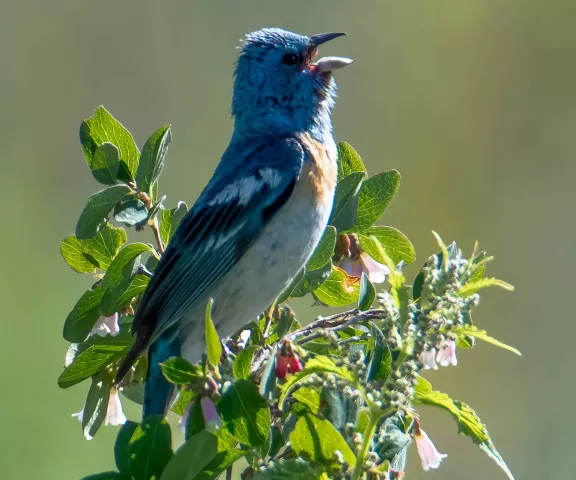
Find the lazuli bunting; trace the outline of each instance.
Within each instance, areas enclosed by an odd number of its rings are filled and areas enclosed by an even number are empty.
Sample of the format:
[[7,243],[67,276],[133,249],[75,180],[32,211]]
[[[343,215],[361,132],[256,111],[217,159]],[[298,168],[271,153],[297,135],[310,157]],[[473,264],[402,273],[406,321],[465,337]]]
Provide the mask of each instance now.
[[331,115],[336,88],[331,72],[353,62],[343,57],[325,57],[313,63],[319,45],[345,34],[337,33],[303,36],[276,28],[268,28],[248,34],[243,42],[236,66],[232,110],[235,122],[232,138],[211,180],[181,223],[161,259],[136,313],[133,325],[135,343],[118,371],[117,382],[121,380],[139,356],[148,348],[149,366],[145,392],[143,416],[167,413],[174,388],[163,376],[159,364],[172,356],[180,356],[192,362],[200,360],[205,346],[204,315],[208,298],[214,298],[213,320],[221,338],[230,335],[269,307],[310,258],[324,231],[331,211],[337,178],[337,149],[332,133]]

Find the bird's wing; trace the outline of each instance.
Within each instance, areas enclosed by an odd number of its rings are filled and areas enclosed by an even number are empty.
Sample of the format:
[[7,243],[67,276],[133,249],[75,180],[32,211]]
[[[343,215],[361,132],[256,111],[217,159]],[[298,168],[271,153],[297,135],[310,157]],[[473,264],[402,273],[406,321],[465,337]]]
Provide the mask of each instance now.
[[278,141],[255,147],[233,173],[227,174],[217,171],[211,183],[182,221],[156,269],[154,275],[139,307],[133,326],[141,348],[145,348],[148,343],[168,328],[202,296],[208,288],[229,271],[257,237],[270,219],[285,203],[292,193],[304,158],[302,147],[297,142]]

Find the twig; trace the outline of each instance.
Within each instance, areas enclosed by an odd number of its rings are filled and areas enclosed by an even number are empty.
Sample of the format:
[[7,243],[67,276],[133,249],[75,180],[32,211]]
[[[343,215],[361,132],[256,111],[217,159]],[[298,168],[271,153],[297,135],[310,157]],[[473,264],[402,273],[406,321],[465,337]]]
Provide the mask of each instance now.
[[319,317],[313,322],[302,328],[291,333],[288,337],[302,344],[323,336],[324,335],[318,330],[338,331],[342,330],[353,324],[363,322],[374,319],[380,319],[386,315],[386,311],[382,309],[373,309],[362,312],[356,309],[351,311],[334,315],[329,317]]
[[165,250],[160,233],[159,228],[159,226],[157,218],[154,218],[150,226],[153,232],[157,245],[158,250],[161,255],[163,254]]
[[232,480],[232,466],[231,466],[226,469],[226,480]]

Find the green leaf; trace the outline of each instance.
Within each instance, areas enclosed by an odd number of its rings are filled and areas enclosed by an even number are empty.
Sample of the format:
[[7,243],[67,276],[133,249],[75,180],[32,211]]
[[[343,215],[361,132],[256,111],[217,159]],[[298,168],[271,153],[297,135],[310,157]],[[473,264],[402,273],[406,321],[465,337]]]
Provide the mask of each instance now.
[[72,310],[66,318],[63,330],[63,336],[68,342],[77,343],[84,341],[90,332],[100,315],[99,310],[99,306],[106,290],[104,286],[100,285],[96,289],[86,291],[80,298]]
[[281,459],[269,465],[266,470],[257,470],[251,480],[321,480],[328,479],[325,469],[320,463],[304,461],[300,459]]
[[309,376],[313,374],[330,373],[349,382],[354,385],[356,385],[357,381],[353,374],[345,367],[336,365],[330,358],[318,354],[317,356],[308,360],[305,365],[302,371],[294,375],[290,376],[282,386],[282,392],[278,401],[278,407],[282,410],[284,402],[293,389]]
[[336,227],[340,230],[353,226],[356,222],[356,208],[354,208],[354,213],[353,218],[345,218],[348,211],[346,207],[349,202],[354,199],[359,191],[361,183],[366,176],[364,172],[353,172],[337,184],[333,206],[329,222],[328,223]]
[[390,170],[375,175],[364,180],[358,194],[357,229],[361,232],[370,227],[380,218],[398,190],[400,179],[400,174],[395,170]]
[[189,210],[184,202],[179,202],[176,208],[169,210],[164,210],[161,212],[160,231],[161,236],[164,246],[168,244],[176,230],[180,222]]
[[222,345],[212,319],[211,315],[213,304],[213,300],[211,297],[207,303],[205,314],[205,335],[207,347],[207,355],[209,363],[214,366],[218,366],[222,356]]
[[111,472],[104,472],[97,474],[87,476],[82,478],[82,480],[127,480],[127,477],[125,477],[119,473],[117,472],[109,471]]
[[345,271],[338,267],[333,267],[330,275],[322,285],[314,291],[315,296],[328,305],[333,306],[346,306],[357,302],[359,295],[359,283],[358,279],[349,276]]
[[358,235],[361,247],[365,251],[374,259],[380,263],[384,264],[384,260],[380,254],[378,247],[373,243],[376,239],[389,257],[395,265],[402,261],[409,263],[415,260],[415,251],[413,246],[406,236],[396,229],[392,227],[382,226],[373,226],[363,231],[363,234]]
[[61,374],[58,379],[58,385],[62,388],[67,388],[80,382],[103,370],[112,363],[127,354],[130,347],[122,345],[92,345],[85,350],[79,355],[75,359]]
[[317,289],[330,277],[332,270],[332,261],[330,260],[324,266],[312,271],[307,271],[297,284],[293,288],[290,294],[291,298],[301,297]]
[[368,366],[366,381],[369,382],[375,380],[386,380],[391,370],[392,362],[392,357],[383,332],[371,321],[370,325],[375,343],[370,362]]
[[135,258],[144,253],[150,253],[154,254],[154,249],[148,244],[137,242],[124,245],[120,250],[110,265],[102,281],[102,285],[108,288],[120,285],[124,275],[124,270]]
[[321,239],[314,253],[306,266],[307,271],[312,271],[320,268],[326,265],[331,259],[333,255],[336,242],[336,229],[331,226],[327,226]]
[[228,387],[223,394],[218,404],[218,409],[222,415],[228,429],[234,438],[244,444],[255,447],[264,446],[269,436],[271,423],[268,402],[259,394],[257,386],[250,381],[246,380],[237,380]]
[[277,377],[275,373],[275,360],[277,348],[273,347],[264,369],[260,383],[259,392],[264,398],[268,400],[272,400],[277,383]]
[[458,425],[458,432],[467,436],[495,461],[498,465],[506,474],[510,480],[514,480],[514,477],[503,459],[495,447],[491,439],[487,429],[473,409],[464,403],[450,398],[447,394],[437,391],[432,390],[431,384],[420,376],[418,382],[415,388],[415,403],[433,405],[442,408],[450,413],[456,421]]
[[365,272],[362,272],[362,275],[360,283],[359,291],[358,308],[362,311],[368,310],[370,308],[376,297],[376,291],[374,285],[370,281],[368,277]]
[[148,480],[160,478],[160,475],[169,462],[173,455],[171,444],[171,432],[170,427],[165,418],[161,415],[154,415],[146,418],[135,430],[128,444],[128,452],[130,460],[130,473],[135,480]]
[[105,185],[114,185],[116,184],[119,171],[120,161],[118,149],[111,143],[106,142],[96,148],[93,156],[92,169],[92,174],[97,181]]
[[95,193],[89,197],[88,202],[81,214],[76,226],[75,234],[78,239],[88,239],[93,237],[101,230],[114,206],[126,195],[131,192],[131,188],[126,185],[115,185]]
[[329,466],[334,462],[334,455],[336,451],[341,452],[346,462],[353,468],[356,463],[356,458],[353,452],[340,433],[327,419],[320,419],[311,414],[307,414],[299,418],[294,429],[290,434],[290,442],[293,449],[300,457],[306,460],[314,460]]
[[[110,287],[106,292],[98,309],[102,315],[109,316],[121,311],[133,302],[131,301],[145,291],[151,279],[149,276],[134,273],[138,270],[134,270],[126,274],[126,278],[122,280],[118,286]],[[129,270],[127,266],[125,271]]]
[[138,167],[138,161],[140,154],[132,136],[129,131],[114,118],[104,107],[100,106],[95,111],[92,117],[84,120],[81,125],[80,130],[80,138],[83,148],[84,155],[89,166],[92,168],[94,161],[93,157],[98,146],[102,145],[107,142],[111,143],[118,148],[120,155],[120,166],[119,179],[123,181],[128,181],[133,179]]
[[118,204],[114,209],[114,219],[118,222],[130,226],[142,225],[146,223],[149,214],[145,204],[141,200],[135,199],[131,199]]
[[481,289],[492,286],[497,286],[509,291],[513,291],[514,287],[506,282],[492,277],[490,278],[481,278],[478,280],[474,280],[469,282],[458,290],[458,295],[465,297],[469,296]]
[[114,447],[114,455],[116,466],[121,473],[130,474],[130,458],[128,450],[129,442],[139,424],[128,420],[120,429],[117,436]]
[[200,367],[193,365],[185,359],[178,357],[170,357],[170,358],[161,363],[160,364],[163,374],[169,382],[179,385],[186,384],[203,377],[203,375]]
[[65,238],[61,244],[60,251],[64,259],[71,268],[79,273],[94,273],[97,269],[106,270],[117,253],[119,249],[127,240],[125,229],[113,227],[107,222],[99,233],[93,238],[86,240],[80,240],[74,235]]
[[202,431],[191,437],[178,450],[167,465],[159,478],[162,480],[195,480],[207,465],[214,459],[217,454],[217,437],[206,431]]
[[235,448],[237,442],[231,435],[227,429],[220,429],[217,434],[218,443],[217,448],[218,453],[216,455],[208,464],[204,466],[201,473],[196,476],[195,480],[213,480],[229,466],[250,452]]
[[255,354],[259,347],[254,345],[249,347],[248,347],[238,353],[233,365],[233,374],[235,379],[241,379],[250,380],[252,375],[251,371],[253,358]]
[[312,413],[316,414],[320,413],[319,412],[321,401],[321,397],[319,389],[316,387],[303,386],[296,390],[292,395],[294,399],[308,407]]
[[485,330],[481,330],[476,327],[472,325],[457,325],[452,328],[451,332],[457,335],[466,335],[486,342],[509,351],[517,355],[522,356],[521,352],[515,348],[505,344],[499,341],[494,338],[489,336]]
[[164,196],[159,200],[150,208],[146,222],[149,222],[153,220],[157,215],[163,207],[163,204],[166,199],[166,195],[162,195]]
[[359,155],[352,146],[345,142],[339,142],[337,148],[338,146],[338,182],[339,182],[349,175],[356,172],[361,172],[365,173],[365,167]]
[[89,439],[93,438],[100,427],[106,416],[113,379],[108,372],[104,371],[93,377],[92,382],[82,413],[82,429],[86,438]]
[[170,125],[165,125],[158,130],[149,137],[144,146],[140,158],[138,169],[136,175],[136,184],[141,192],[150,193],[150,188],[160,175],[164,166],[164,159],[167,152],[168,146],[171,140],[171,129]]

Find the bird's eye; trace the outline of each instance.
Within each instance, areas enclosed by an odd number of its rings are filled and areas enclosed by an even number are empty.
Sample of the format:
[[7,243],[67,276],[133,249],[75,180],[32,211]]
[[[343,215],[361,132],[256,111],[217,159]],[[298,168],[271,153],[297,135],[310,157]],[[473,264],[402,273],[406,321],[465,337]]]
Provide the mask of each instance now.
[[286,65],[292,66],[297,64],[300,63],[300,57],[297,55],[293,53],[286,53],[282,58],[282,63]]

